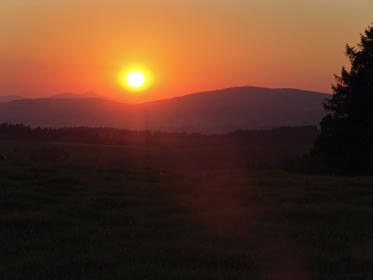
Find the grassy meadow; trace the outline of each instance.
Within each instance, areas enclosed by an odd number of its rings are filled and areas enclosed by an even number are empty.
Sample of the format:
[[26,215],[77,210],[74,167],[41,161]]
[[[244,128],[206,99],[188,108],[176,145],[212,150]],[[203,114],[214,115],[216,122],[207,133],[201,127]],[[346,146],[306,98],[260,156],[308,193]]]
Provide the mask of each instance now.
[[[234,165],[231,152],[220,159],[216,150],[209,156],[193,151],[193,147],[178,156],[177,150],[169,147],[153,149],[146,146],[81,144],[1,140],[0,151],[8,156],[0,162],[0,234],[1,246],[0,279],[215,279],[373,279],[373,177],[330,177],[287,172],[276,169],[252,169],[244,165],[243,154]],[[208,164],[212,160],[231,164]]]

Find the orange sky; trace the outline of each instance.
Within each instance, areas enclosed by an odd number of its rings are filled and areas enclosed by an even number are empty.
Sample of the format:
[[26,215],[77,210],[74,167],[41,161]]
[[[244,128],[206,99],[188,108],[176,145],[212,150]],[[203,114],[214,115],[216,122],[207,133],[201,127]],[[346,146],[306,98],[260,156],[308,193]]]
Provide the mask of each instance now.
[[[29,97],[44,96],[64,92],[84,92],[93,90],[100,94],[112,97],[124,97],[129,103],[168,97],[199,91],[234,86],[249,85],[273,87],[290,87],[329,92],[334,73],[339,73],[342,64],[347,64],[344,54],[345,43],[357,44],[360,34],[373,20],[373,0],[260,0],[86,0],[1,0],[0,5],[0,95],[16,94]],[[132,93],[123,90],[117,81],[117,74],[124,68],[133,63],[144,65],[154,73],[154,84],[148,91]]]

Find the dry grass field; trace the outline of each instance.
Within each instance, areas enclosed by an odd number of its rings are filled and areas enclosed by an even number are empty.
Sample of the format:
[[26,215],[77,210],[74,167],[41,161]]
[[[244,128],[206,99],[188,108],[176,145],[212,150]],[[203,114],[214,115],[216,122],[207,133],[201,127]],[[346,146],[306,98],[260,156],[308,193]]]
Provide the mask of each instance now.
[[1,246],[0,279],[249,279],[373,279],[373,177],[334,177],[300,174],[273,169],[257,170],[237,165],[200,166],[200,161],[189,157],[189,165],[182,166],[184,160],[173,153],[174,164],[159,165],[154,157],[146,158],[147,152],[138,147],[73,144],[31,143],[24,141],[1,141],[1,152],[11,154],[10,158],[0,161],[0,234]]

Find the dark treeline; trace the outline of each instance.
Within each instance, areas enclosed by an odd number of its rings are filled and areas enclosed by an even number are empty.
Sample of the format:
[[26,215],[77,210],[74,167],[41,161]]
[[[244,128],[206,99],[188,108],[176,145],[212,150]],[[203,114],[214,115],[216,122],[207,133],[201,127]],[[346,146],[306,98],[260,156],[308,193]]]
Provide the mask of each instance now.
[[295,127],[286,127],[269,130],[245,130],[237,131],[226,134],[219,134],[207,135],[195,133],[175,133],[156,131],[134,131],[122,129],[100,127],[96,128],[90,127],[70,127],[60,128],[38,127],[32,127],[22,124],[16,124],[2,123],[0,126],[0,139],[38,140],[44,141],[71,142],[94,144],[123,145],[145,140],[163,140],[169,142],[174,142],[185,141],[191,144],[205,143],[226,140],[233,140],[244,145],[249,145],[255,143],[263,145],[276,145],[280,144],[297,145],[312,142],[318,134],[317,127],[313,126]]
[[[131,131],[122,129],[81,127],[61,128],[35,128],[21,124],[6,124],[0,124],[0,140],[3,144],[0,148],[0,153],[13,160],[60,160],[65,159],[81,161],[97,155],[93,162],[111,162],[115,160],[137,163],[151,162],[152,166],[174,169],[178,167],[182,169],[189,168],[222,168],[239,167],[262,168],[278,168],[295,166],[299,169],[301,159],[308,154],[318,134],[317,128],[312,126],[285,128],[257,131],[238,131],[227,134],[206,135],[198,134],[158,132],[150,131]],[[98,146],[113,146],[113,149],[107,149],[103,153],[103,147]],[[85,155],[81,154],[87,149],[91,151]],[[87,144],[96,145],[92,147],[83,147]],[[73,148],[72,144],[79,148]]]

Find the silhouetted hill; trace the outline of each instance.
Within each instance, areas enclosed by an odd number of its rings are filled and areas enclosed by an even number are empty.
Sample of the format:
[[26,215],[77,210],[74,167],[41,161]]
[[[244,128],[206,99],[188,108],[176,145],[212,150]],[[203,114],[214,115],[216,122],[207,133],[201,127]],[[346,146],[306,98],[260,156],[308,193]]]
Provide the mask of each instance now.
[[35,126],[104,126],[121,127],[127,124],[123,120],[129,111],[129,107],[124,104],[97,98],[65,99],[43,98],[45,99],[27,99],[0,104],[0,116],[1,122],[18,123],[23,123]]
[[36,126],[106,126],[142,130],[146,128],[154,130],[199,132],[208,133],[219,133],[242,129],[267,129],[276,127],[314,125],[318,124],[324,113],[322,104],[327,96],[321,93],[291,89],[274,89],[250,87],[240,87],[193,94],[180,97],[150,102],[134,105],[130,105],[98,98],[80,98],[66,99],[54,98],[21,100],[0,104],[0,122],[20,122]]
[[239,87],[187,95],[166,100],[162,100],[140,105],[145,110],[148,112],[149,120],[149,126],[160,127],[167,121],[167,126],[177,130],[199,130],[213,132],[218,132],[231,131],[239,129],[264,129],[283,126],[291,126],[314,125],[318,124],[324,113],[322,104],[327,96],[321,93],[291,89],[275,89],[251,87]]

